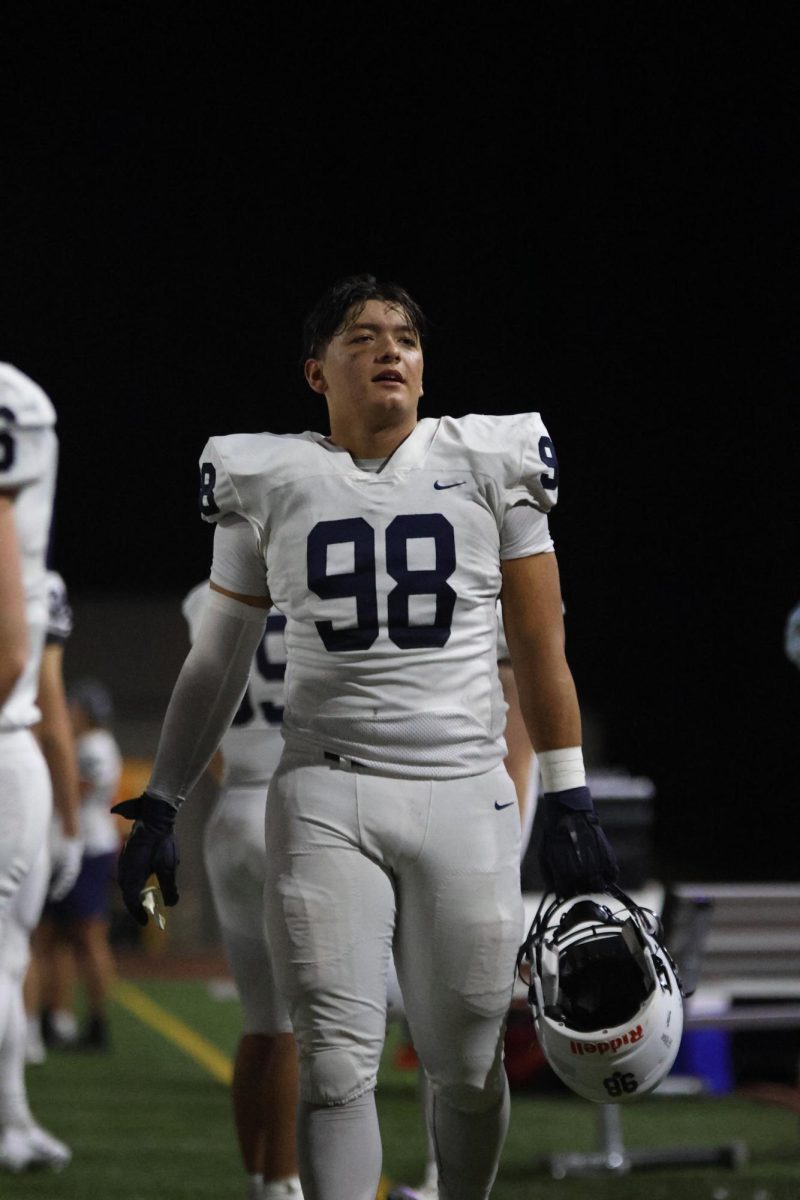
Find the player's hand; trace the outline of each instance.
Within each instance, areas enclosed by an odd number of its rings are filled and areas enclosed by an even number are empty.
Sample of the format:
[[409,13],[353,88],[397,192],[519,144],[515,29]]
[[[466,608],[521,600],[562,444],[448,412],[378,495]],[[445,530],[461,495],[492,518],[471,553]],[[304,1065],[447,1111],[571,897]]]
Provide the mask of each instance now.
[[539,865],[547,888],[561,898],[566,899],[581,893],[603,891],[618,878],[618,867],[615,854],[599,822],[588,787],[578,787],[563,792],[545,793],[542,800],[544,808],[538,856]]
[[134,821],[133,828],[121,852],[118,864],[117,877],[125,905],[132,917],[141,925],[147,925],[147,914],[141,902],[141,893],[151,875],[155,874],[166,906],[174,906],[180,897],[176,885],[176,871],[179,864],[178,845],[173,831],[177,810],[167,802],[144,792],[141,796],[121,802],[112,808],[112,812]]
[[48,890],[48,899],[56,902],[62,900],[73,888],[81,869],[84,847],[83,839],[76,836],[69,837],[60,832],[53,840],[51,846],[51,872]]

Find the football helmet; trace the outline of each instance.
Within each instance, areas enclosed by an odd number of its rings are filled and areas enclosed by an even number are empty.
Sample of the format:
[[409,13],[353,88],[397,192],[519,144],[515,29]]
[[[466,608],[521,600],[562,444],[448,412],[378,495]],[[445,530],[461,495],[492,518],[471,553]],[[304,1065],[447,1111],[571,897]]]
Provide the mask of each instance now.
[[683,1025],[683,992],[676,966],[662,943],[660,919],[613,886],[606,892],[582,895],[563,900],[545,894],[518,956],[518,970],[526,982],[538,1040],[549,1065],[567,1086],[582,1097],[598,1103],[627,1103],[652,1092],[669,1072],[678,1053]]

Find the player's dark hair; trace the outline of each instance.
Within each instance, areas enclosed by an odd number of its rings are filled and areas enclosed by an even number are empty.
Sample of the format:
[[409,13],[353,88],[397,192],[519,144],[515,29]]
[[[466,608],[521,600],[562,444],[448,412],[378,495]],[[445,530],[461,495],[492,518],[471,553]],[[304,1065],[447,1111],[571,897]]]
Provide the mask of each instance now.
[[402,311],[421,340],[424,336],[427,326],[426,318],[421,308],[405,289],[393,282],[379,282],[374,275],[364,273],[346,277],[331,285],[323,294],[306,317],[303,327],[303,360],[320,357],[331,340],[338,334],[358,315],[369,300],[375,299],[396,307]]

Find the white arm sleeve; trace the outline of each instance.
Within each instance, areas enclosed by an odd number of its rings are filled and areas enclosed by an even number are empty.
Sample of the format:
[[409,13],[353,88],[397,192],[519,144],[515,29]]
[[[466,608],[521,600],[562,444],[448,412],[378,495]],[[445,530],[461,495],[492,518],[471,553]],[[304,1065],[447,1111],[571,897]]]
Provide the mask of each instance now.
[[248,605],[210,590],[195,640],[176,681],[163,723],[148,791],[178,808],[197,782],[231,723],[248,682],[251,663],[264,631],[267,609]]

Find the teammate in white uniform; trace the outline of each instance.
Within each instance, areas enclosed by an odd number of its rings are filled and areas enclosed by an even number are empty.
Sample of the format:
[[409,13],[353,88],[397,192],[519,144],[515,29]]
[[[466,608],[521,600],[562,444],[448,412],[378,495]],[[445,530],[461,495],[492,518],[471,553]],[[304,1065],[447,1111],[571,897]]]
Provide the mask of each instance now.
[[[109,807],[116,796],[122,768],[121,750],[110,728],[113,712],[112,698],[103,684],[94,679],[78,679],[68,690],[68,712],[74,733],[74,752],[77,760],[81,801],[81,829],[84,847],[80,870],[72,888],[64,895],[47,903],[36,941],[40,962],[49,964],[46,1023],[52,1044],[75,1043],[85,1049],[104,1050],[109,1047],[107,1004],[115,968],[109,941],[112,878],[119,850],[119,832]],[[87,1021],[79,1037],[74,1009],[74,980],[76,963],[86,992]],[[63,1035],[72,1025],[73,1037]]]
[[[204,832],[204,856],[226,954],[242,1006],[243,1030],[236,1053],[232,1089],[234,1116],[243,1162],[249,1177],[249,1200],[268,1200],[301,1196],[296,1149],[296,1111],[298,1095],[297,1051],[286,1006],[276,987],[263,926],[262,914],[266,856],[264,828],[267,789],[284,747],[280,732],[283,709],[283,682],[286,659],[284,640],[285,618],[275,610],[268,615],[264,633],[253,660],[250,682],[232,724],[221,743],[222,775],[218,798]],[[182,604],[192,643],[195,639],[210,591],[207,580],[192,589]]]
[[14,1171],[37,1165],[64,1166],[71,1157],[69,1149],[35,1123],[28,1106],[24,1082],[25,1015],[22,990],[29,954],[29,936],[41,910],[47,878],[46,868],[39,873],[42,883],[38,897],[28,897],[22,912],[20,887],[38,860],[46,862],[48,829],[53,805],[49,770],[32,729],[41,716],[36,704],[40,663],[48,617],[45,563],[56,483],[58,450],[53,405],[40,387],[10,364],[0,364],[0,1165]]
[[[69,715],[63,669],[64,649],[73,629],[73,615],[63,578],[56,571],[48,570],[47,576],[48,622],[40,667],[37,703],[42,719],[34,729],[48,765],[53,793],[53,814],[50,826],[49,846],[51,859],[49,897],[56,900],[70,891],[80,870],[83,848],[79,827],[80,791],[74,738]],[[42,923],[41,919],[30,940],[31,955],[23,989],[28,1022],[26,1057],[27,1063],[41,1063],[47,1058],[42,1033],[42,984],[53,968],[52,960],[41,951]],[[46,859],[42,859],[24,880],[14,911],[28,914],[27,920],[35,921],[38,915],[47,867]],[[68,1017],[77,1031],[74,1014],[68,1013]],[[42,873],[42,880],[37,877],[37,867]]]
[[613,855],[596,821],[581,762],[579,705],[564,654],[560,590],[546,515],[556,498],[557,464],[553,445],[539,415],[417,419],[422,383],[421,313],[407,292],[365,276],[343,281],[327,292],[306,322],[306,379],[328,405],[331,435],[212,437],[201,459],[201,511],[217,525],[207,614],[173,691],[147,793],[121,806],[136,822],[121,858],[119,876],[126,904],[138,920],[147,919],[138,895],[152,869],[159,875],[167,903],[176,903],[174,812],[213,752],[239,698],[270,602],[288,617],[284,749],[268,798],[265,914],[276,976],[289,1005],[302,1063],[298,1129],[301,1177],[306,1200],[373,1200],[381,1170],[381,1147],[373,1094],[385,1031],[386,974],[393,948],[412,1037],[433,1089],[433,1125],[442,1200],[486,1200],[496,1174],[510,1109],[501,1048],[523,921],[516,794],[503,764],[504,707],[496,668],[496,600],[502,589],[504,621],[528,729],[539,754],[551,821],[545,823],[544,857],[560,892],[614,876]]

